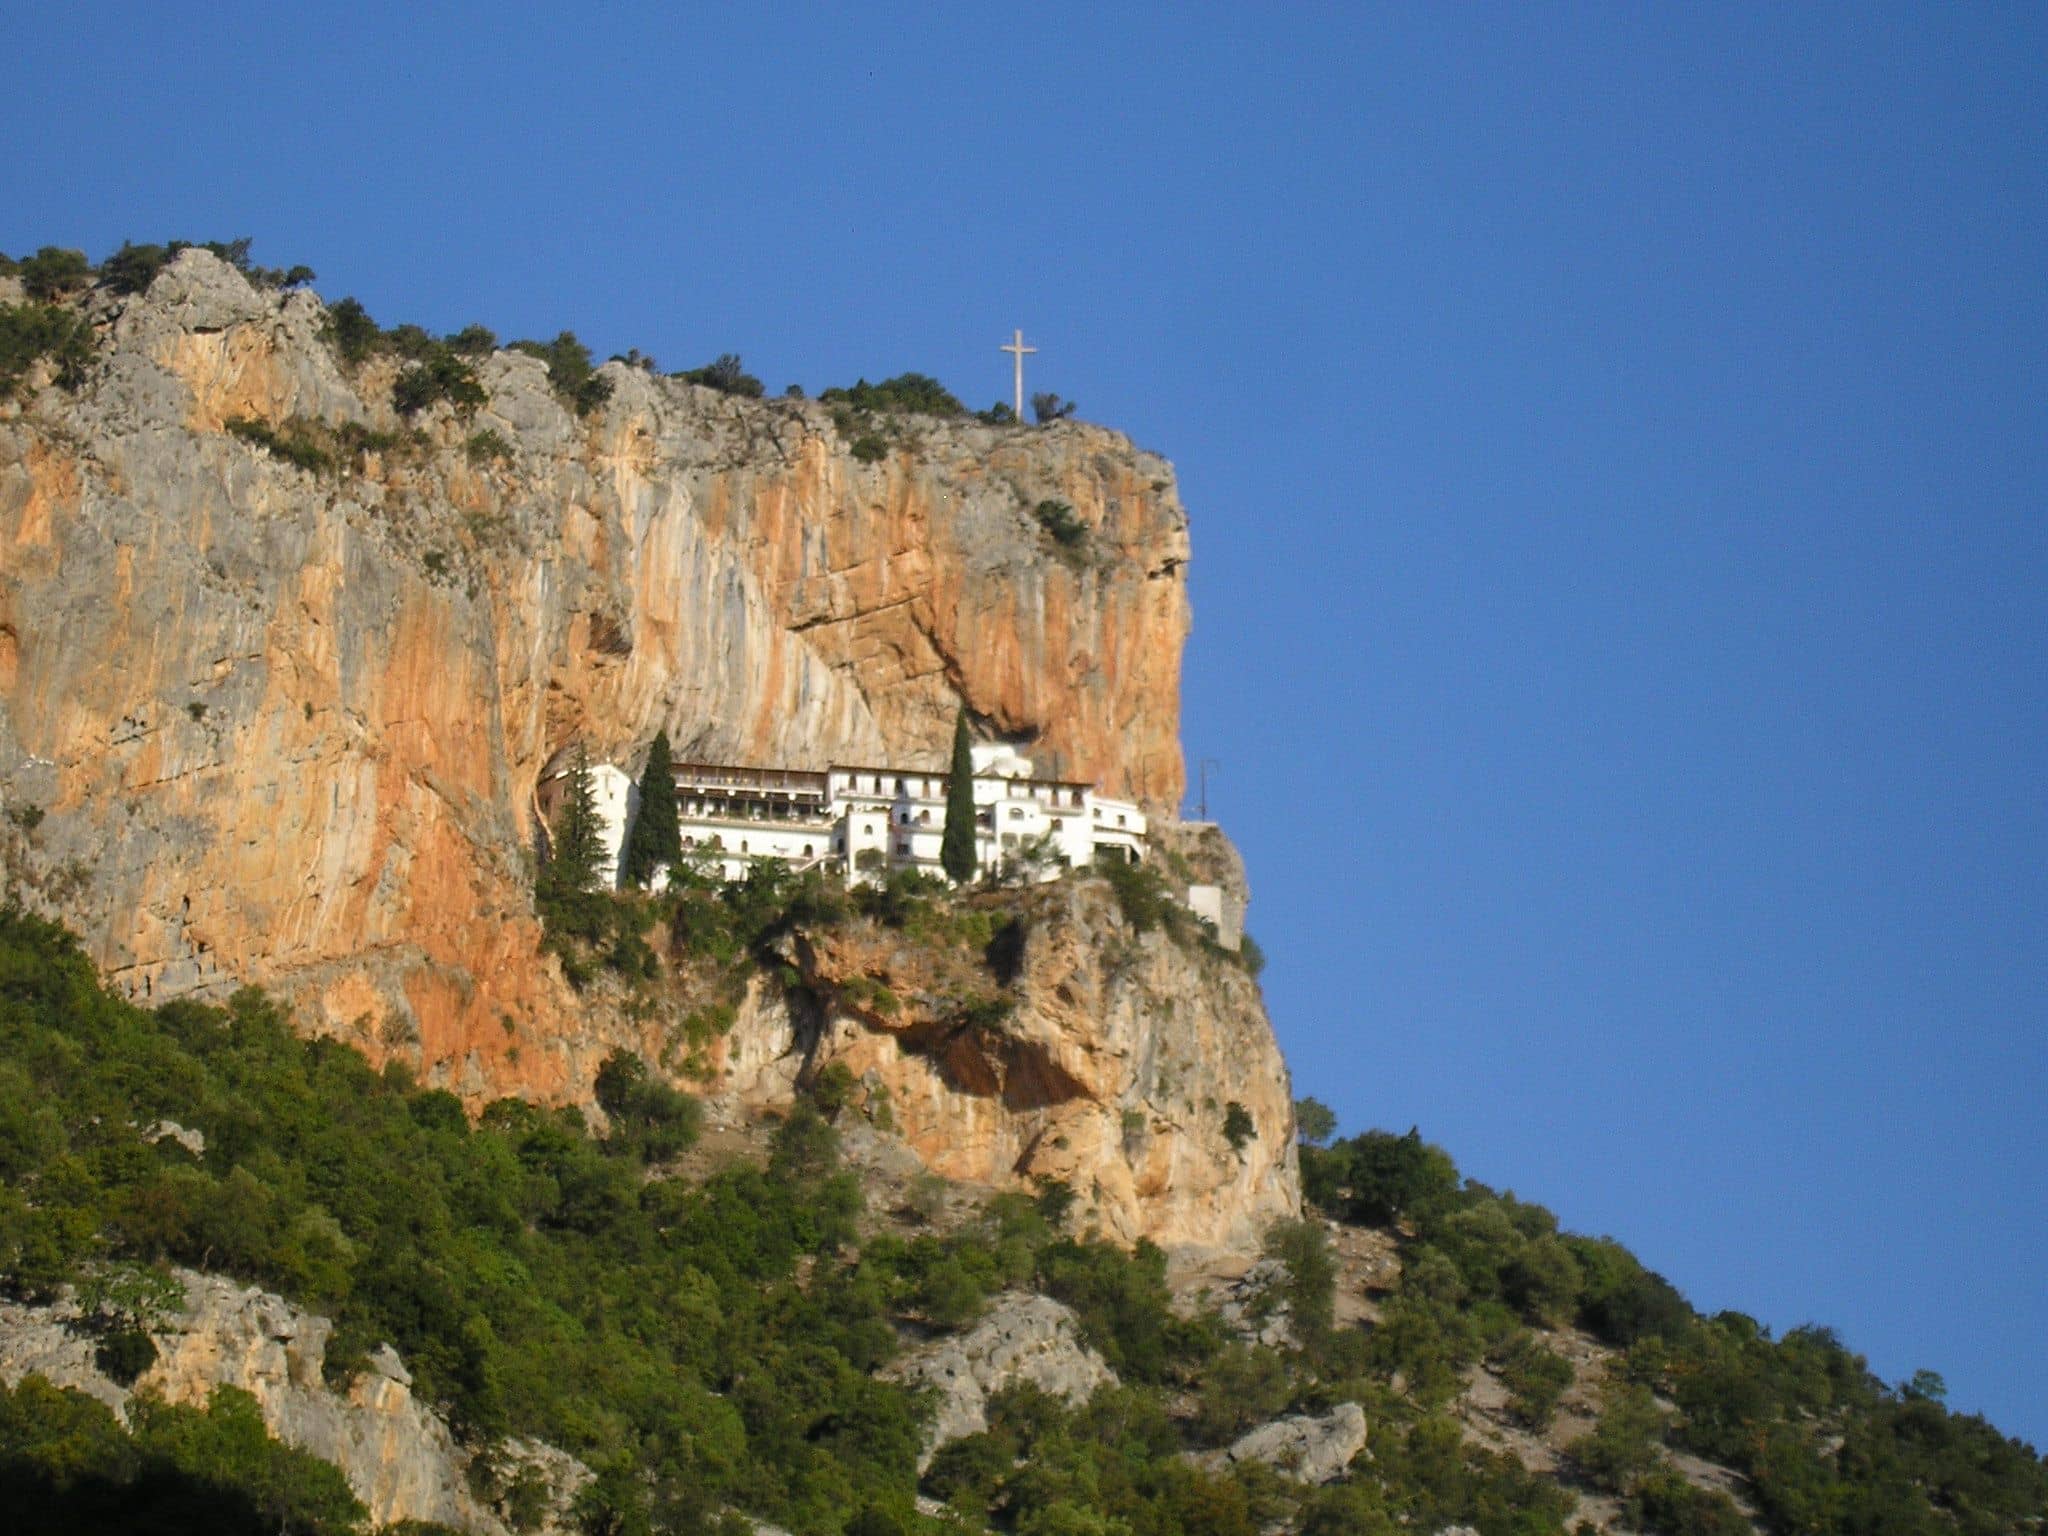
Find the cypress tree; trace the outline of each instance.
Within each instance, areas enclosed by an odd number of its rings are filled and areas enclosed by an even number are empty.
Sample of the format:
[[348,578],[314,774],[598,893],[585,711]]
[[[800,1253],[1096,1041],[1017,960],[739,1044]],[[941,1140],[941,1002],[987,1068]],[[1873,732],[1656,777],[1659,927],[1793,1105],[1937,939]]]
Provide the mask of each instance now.
[[624,850],[623,869],[624,882],[637,888],[650,883],[658,867],[665,864],[673,868],[680,859],[681,847],[670,744],[664,729],[655,736],[638,788],[638,811]]
[[964,883],[972,878],[977,869],[975,815],[972,761],[966,715],[963,708],[956,719],[940,857],[942,868],[955,883]]
[[579,742],[573,750],[565,780],[563,795],[552,830],[550,856],[541,876],[546,894],[561,895],[595,889],[604,853],[602,828],[596,804],[594,783],[584,746]]

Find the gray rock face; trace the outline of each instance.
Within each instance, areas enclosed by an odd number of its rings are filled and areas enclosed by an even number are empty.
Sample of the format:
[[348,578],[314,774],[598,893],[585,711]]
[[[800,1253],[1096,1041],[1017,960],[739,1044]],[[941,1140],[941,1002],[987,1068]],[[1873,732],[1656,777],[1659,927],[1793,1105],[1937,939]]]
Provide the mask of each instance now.
[[[470,1493],[464,1474],[469,1460],[437,1413],[412,1396],[409,1373],[390,1346],[380,1347],[344,1393],[327,1389],[322,1374],[331,1321],[299,1310],[276,1296],[217,1277],[180,1270],[187,1305],[157,1337],[159,1357],[132,1390],[158,1394],[168,1402],[204,1405],[214,1386],[229,1385],[251,1393],[274,1437],[336,1465],[379,1525],[409,1518],[440,1522],[480,1536],[503,1536],[506,1527]],[[79,1314],[69,1301],[50,1307],[0,1306],[0,1376],[12,1386],[31,1373],[101,1400],[123,1416],[132,1393],[98,1370],[91,1341],[69,1326]],[[524,1442],[509,1449],[510,1460],[536,1463],[564,1500],[590,1473],[562,1452]]]
[[1279,1348],[1298,1347],[1287,1304],[1272,1293],[1286,1282],[1288,1275],[1286,1266],[1280,1259],[1264,1258],[1252,1265],[1242,1276],[1220,1289],[1214,1299],[1218,1316],[1239,1333],[1259,1344]]
[[1117,1384],[1115,1373],[1080,1339],[1073,1311],[1049,1297],[1009,1292],[997,1299],[985,1317],[969,1332],[935,1341],[890,1365],[883,1373],[892,1380],[934,1388],[939,1402],[920,1463],[926,1466],[941,1445],[987,1429],[986,1405],[991,1394],[1022,1381],[1076,1405],[1086,1401],[1100,1387]]
[[1289,1415],[1251,1430],[1226,1449],[1196,1458],[1200,1463],[1217,1469],[1248,1461],[1259,1461],[1302,1483],[1314,1485],[1329,1482],[1342,1475],[1368,1439],[1364,1412],[1356,1403],[1344,1403],[1321,1416]]

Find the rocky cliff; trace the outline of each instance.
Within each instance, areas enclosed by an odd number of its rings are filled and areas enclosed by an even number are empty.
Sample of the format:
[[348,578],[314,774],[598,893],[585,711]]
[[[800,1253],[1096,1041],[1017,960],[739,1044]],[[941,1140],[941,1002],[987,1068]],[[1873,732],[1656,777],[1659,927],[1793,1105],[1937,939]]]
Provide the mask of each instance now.
[[[215,1386],[235,1387],[253,1396],[273,1437],[336,1465],[378,1525],[407,1520],[433,1521],[481,1536],[505,1536],[507,1526],[471,1492],[467,1469],[473,1453],[458,1445],[442,1417],[411,1394],[411,1378],[393,1350],[382,1346],[345,1386],[329,1389],[323,1375],[332,1322],[270,1294],[211,1275],[178,1271],[185,1303],[156,1330],[157,1360],[129,1387],[115,1382],[96,1364],[94,1344],[70,1298],[47,1308],[0,1301],[0,1379],[12,1386],[31,1373],[98,1399],[124,1415],[134,1393],[149,1393],[169,1402],[204,1406]],[[561,1509],[590,1473],[571,1457],[535,1442],[516,1441],[499,1448],[499,1460],[535,1468],[551,1511]]]
[[[900,417],[880,452],[816,402],[743,400],[615,362],[610,400],[585,416],[563,405],[539,357],[501,350],[475,363],[487,401],[467,416],[441,404],[405,420],[390,401],[402,363],[387,353],[345,366],[323,332],[329,313],[313,294],[260,291],[218,258],[186,250],[138,297],[84,299],[99,336],[89,380],[75,395],[47,387],[0,405],[0,858],[7,894],[69,922],[111,978],[138,1001],[270,986],[308,1022],[476,1100],[507,1092],[576,1098],[616,1039],[541,955],[531,895],[536,781],[554,753],[580,738],[597,758],[630,756],[665,728],[682,758],[811,766],[854,759],[942,766],[957,709],[1054,769],[1169,813],[1183,786],[1176,722],[1188,535],[1169,464],[1105,430],[1070,422],[1039,429]],[[958,1106],[907,1080],[896,1084],[913,1136],[943,1168]],[[1062,542],[1033,517],[1043,500],[1068,503],[1084,531]],[[1162,1048],[1136,1019],[1108,1028],[1133,1060]],[[1177,1173],[1157,1157],[1132,1165],[1135,1191]],[[980,1167],[1022,1153],[982,1126]],[[1120,1087],[1102,1102],[1149,1115]],[[1258,1070],[1281,1073],[1268,1034]]]
[[[759,1108],[787,1104],[796,1088],[836,1064],[887,1112],[887,1122],[929,1169],[951,1180],[999,1186],[1015,1180],[1059,1180],[1075,1192],[1079,1223],[1125,1243],[1145,1238],[1166,1247],[1254,1249],[1272,1221],[1298,1214],[1300,1201],[1289,1077],[1250,977],[1237,960],[1192,936],[1133,925],[1104,881],[1067,881],[980,899],[1003,928],[988,948],[856,921],[793,933],[785,945],[796,990],[758,981],[713,1053],[709,1086]],[[1230,1136],[1232,1105],[1244,1114],[1239,1137]]]

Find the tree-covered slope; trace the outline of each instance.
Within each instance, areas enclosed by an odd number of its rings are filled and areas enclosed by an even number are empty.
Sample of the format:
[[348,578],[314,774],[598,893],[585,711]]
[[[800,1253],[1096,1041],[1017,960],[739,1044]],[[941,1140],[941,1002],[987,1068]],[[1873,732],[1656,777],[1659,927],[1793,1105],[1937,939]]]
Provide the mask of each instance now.
[[[2048,1478],[2034,1452],[1942,1407],[1931,1379],[1888,1389],[1823,1329],[1773,1339],[1739,1316],[1703,1319],[1613,1243],[1564,1235],[1541,1209],[1469,1184],[1421,1139],[1366,1135],[1308,1155],[1312,1191],[1331,1213],[1399,1245],[1400,1282],[1372,1298],[1370,1324],[1332,1306],[1347,1285],[1321,1222],[1282,1224],[1268,1241],[1275,1264],[1230,1319],[1175,1299],[1157,1249],[1124,1250],[1063,1231],[1070,1192],[1000,1197],[944,1231],[870,1205],[835,1150],[849,1095],[833,1081],[774,1127],[765,1155],[686,1177],[675,1158],[697,1133],[695,1105],[617,1057],[599,1080],[610,1124],[601,1138],[576,1113],[503,1100],[472,1124],[455,1101],[334,1043],[298,1039],[274,1004],[248,991],[222,1009],[177,1002],[149,1012],[109,995],[62,930],[12,911],[0,916],[0,1283],[16,1300],[48,1299],[70,1284],[90,1298],[103,1359],[130,1377],[148,1369],[172,1264],[243,1277],[337,1319],[328,1370],[338,1386],[385,1341],[473,1447],[530,1434],[575,1452],[597,1472],[573,1516],[589,1532],[701,1531],[750,1515],[806,1534],[982,1528],[1025,1536],[1246,1536],[1276,1526],[1334,1536],[1471,1526],[1489,1536],[1566,1532],[1590,1514],[1674,1535],[1746,1528],[1739,1504],[1696,1487],[1672,1453],[1688,1449],[1741,1471],[1741,1495],[1770,1532],[1983,1533],[2040,1529]],[[95,1528],[117,1507],[143,1529],[361,1530],[366,1518],[331,1478],[270,1440],[232,1393],[205,1412],[143,1404],[125,1430],[103,1408],[29,1378],[0,1401],[0,1499],[51,1527]],[[915,1341],[965,1327],[1002,1288],[1038,1289],[1065,1302],[1119,1381],[1078,1405],[1020,1386],[994,1396],[987,1430],[952,1442],[919,1474],[926,1404],[875,1372]],[[1561,1392],[1557,1345],[1576,1329],[1609,1351],[1608,1411],[1555,1475],[1473,1442],[1463,1408],[1475,1368],[1514,1384],[1516,1411],[1540,1422]],[[1258,1461],[1223,1467],[1192,1459],[1287,1411],[1317,1412],[1347,1401],[1365,1406],[1371,1442],[1343,1480],[1311,1488]]]

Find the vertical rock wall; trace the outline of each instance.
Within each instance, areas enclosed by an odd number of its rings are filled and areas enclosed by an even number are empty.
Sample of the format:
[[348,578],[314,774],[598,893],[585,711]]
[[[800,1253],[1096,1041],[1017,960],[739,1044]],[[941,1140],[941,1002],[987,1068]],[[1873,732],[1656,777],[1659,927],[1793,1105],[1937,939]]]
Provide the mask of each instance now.
[[[997,428],[916,418],[880,462],[860,462],[820,405],[738,400],[612,364],[613,400],[588,419],[561,407],[537,358],[501,351],[479,367],[491,400],[471,421],[429,411],[419,441],[339,453],[345,468],[312,473],[247,439],[252,428],[405,431],[389,407],[390,360],[346,372],[319,336],[326,312],[314,296],[259,293],[220,261],[187,251],[139,299],[95,299],[102,335],[94,379],[78,397],[51,390],[0,410],[0,862],[10,892],[66,919],[121,986],[149,1002],[256,981],[286,993],[312,1020],[468,1093],[574,1091],[593,1054],[553,969],[537,962],[529,867],[534,782],[551,754],[580,734],[598,757],[632,752],[665,727],[684,756],[814,766],[849,758],[941,764],[958,707],[1061,771],[1165,808],[1179,797],[1178,668],[1186,627],[1186,526],[1167,463],[1096,427]],[[1066,500],[1090,530],[1078,552],[1059,548],[1031,516],[1043,499]]]

